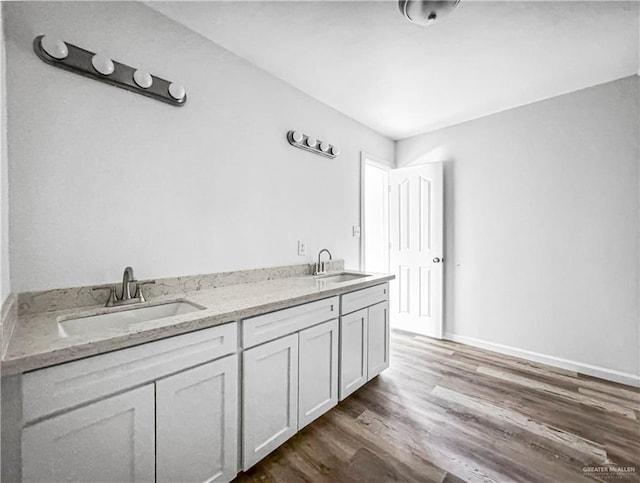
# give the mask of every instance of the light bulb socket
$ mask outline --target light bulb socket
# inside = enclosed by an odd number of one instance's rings
[[[48,55],[53,58],[57,60],[65,59],[68,55],[68,49],[66,43],[56,38],[46,35],[40,38],[40,45],[43,51]]]
[[[100,54],[95,54],[92,58],[92,65],[95,70],[99,73],[103,75],[110,75],[114,72],[115,68],[113,61],[108,57],[104,55]]]
[[[133,75],[134,82],[140,87],[146,89],[150,87],[153,83],[153,78],[148,72],[140,70],[136,70]]]
[[[186,95],[186,91],[184,87],[184,86],[175,83],[171,83],[168,88],[168,91],[171,96],[175,99],[179,101],[183,99]]]

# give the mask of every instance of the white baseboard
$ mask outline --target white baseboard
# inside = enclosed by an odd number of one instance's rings
[[[491,342],[459,335],[447,332],[444,337],[445,339],[503,354],[517,357],[534,362],[541,363],[568,370],[635,387],[640,387],[640,376],[579,362],[539,353]]]

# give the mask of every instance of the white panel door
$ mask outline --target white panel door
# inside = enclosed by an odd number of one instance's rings
[[[367,380],[370,380],[389,367],[389,352],[390,332],[388,302],[385,301],[368,308],[368,352],[367,361],[368,367],[367,376]]]
[[[342,400],[359,388],[367,382],[367,337],[368,330],[367,325],[368,309],[363,309],[344,316],[340,317],[340,400]]]
[[[243,469],[248,469],[296,433],[298,416],[298,334],[293,334],[250,349],[243,352]]]
[[[153,482],[155,477],[154,416],[154,388],[151,384],[67,412],[27,427],[22,431],[23,482],[74,482],[83,483],[97,481],[124,482]]]
[[[186,482],[228,482],[235,478],[237,471],[238,403],[238,356],[235,354],[185,371],[156,382],[156,444],[157,448],[156,469],[158,483]]]
[[[396,328],[439,338],[442,338],[443,272],[443,170],[442,163],[430,163],[417,166],[393,170],[390,177],[391,185],[390,217],[391,223],[390,262],[391,270],[397,277],[392,283],[391,312],[391,325]]]
[[[330,321],[305,330],[299,333],[299,400],[298,430],[305,426],[337,404],[338,398],[338,319]]]

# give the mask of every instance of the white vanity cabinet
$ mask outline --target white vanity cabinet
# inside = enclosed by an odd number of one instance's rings
[[[389,331],[388,286],[386,283],[208,328],[22,374],[9,385],[19,395],[11,449],[16,461],[8,474],[16,474],[14,481],[35,482],[84,482],[95,481],[132,482],[229,482],[235,478],[240,468],[246,470],[389,366]]]
[[[367,325],[368,332],[367,345],[367,380],[370,380],[389,367],[390,336],[389,313],[389,304],[385,301],[372,306],[367,309],[367,314],[368,318]]]
[[[346,294],[341,297],[340,339],[340,400],[344,399],[389,366],[389,346],[390,332],[388,302],[388,284],[383,284]]]
[[[306,330],[299,332],[299,368],[298,429],[301,429],[336,405],[338,401],[338,378],[339,326],[337,318]]]
[[[244,351],[243,356],[243,468],[248,469],[312,421],[336,405],[338,400],[338,319],[332,320]]]
[[[293,334],[244,351],[243,358],[243,468],[247,469],[275,449],[297,432],[298,406],[298,334]]]
[[[340,320],[340,333],[341,339],[340,346],[340,401],[362,386],[367,382],[367,359],[368,325],[367,308],[341,317]]]
[[[338,312],[339,304],[338,296],[243,320],[243,384],[242,439],[243,469],[248,469],[296,433],[299,429],[331,408],[337,403]]]
[[[22,437],[22,454],[23,462],[22,477],[24,482],[84,482],[95,481],[98,477],[104,481],[123,482],[153,482],[155,470],[154,411],[154,388],[152,384],[101,400],[42,421],[24,429]]]
[[[156,483],[191,482],[229,482],[236,476],[237,471],[238,375],[238,358],[235,354],[156,381]]]
[[[125,482],[196,482],[231,481],[237,473],[238,384],[237,323],[231,323],[24,374],[22,382],[24,426],[21,440],[22,480],[26,482],[77,482],[102,481]]]

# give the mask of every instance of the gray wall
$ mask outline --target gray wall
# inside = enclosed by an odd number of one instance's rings
[[[4,4],[7,35],[10,198],[12,289],[17,292],[118,280],[125,265],[133,265],[139,277],[149,278],[309,262],[322,247],[328,247],[336,257],[345,259],[347,267],[358,268],[359,239],[352,237],[351,226],[359,224],[359,154],[361,149],[393,162],[394,143],[306,95],[193,32],[137,2],[12,2]],[[38,59],[31,49],[34,36],[48,33],[91,51],[101,51],[115,59],[187,86],[188,104],[177,108],[51,67]],[[289,146],[284,136],[289,129],[297,129],[340,146],[342,154],[333,161]],[[297,239],[307,241],[308,257],[297,256]]]
[[[4,28],[2,20],[2,10],[0,7],[0,223],[1,227],[0,240],[0,307],[11,292],[10,281],[9,248],[9,225],[8,194],[8,167],[7,144],[7,103],[5,75],[6,75],[6,61],[4,35]]]
[[[445,161],[446,332],[466,337],[632,374],[640,374],[639,255],[639,79],[633,76],[398,142],[396,156],[398,166],[431,161]]]

